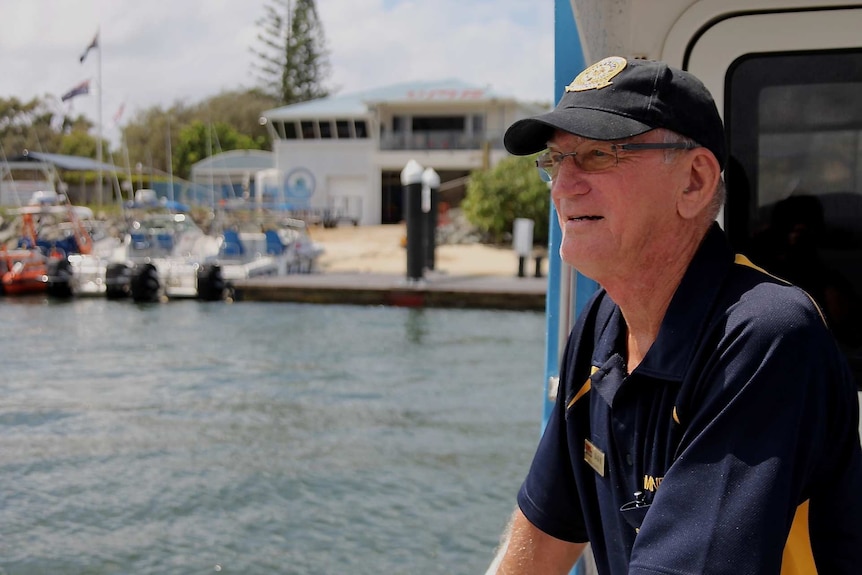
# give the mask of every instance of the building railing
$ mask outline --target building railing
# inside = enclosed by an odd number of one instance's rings
[[[493,149],[502,148],[502,134],[490,134],[486,133],[469,135],[463,132],[451,131],[415,131],[411,133],[397,132],[389,132],[381,134],[380,145],[380,150],[481,150],[487,141]]]

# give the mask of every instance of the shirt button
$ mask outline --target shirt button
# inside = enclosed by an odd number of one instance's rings
[[[631,453],[627,453],[626,456],[626,463],[630,466],[634,465],[633,464],[633,459]]]

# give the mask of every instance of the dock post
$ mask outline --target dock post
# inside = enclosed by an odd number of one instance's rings
[[[406,225],[407,281],[418,281],[423,279],[423,271],[425,260],[421,197],[422,193],[422,166],[414,160],[410,160],[401,173],[401,181],[403,189],[403,202]]]
[[[440,177],[434,169],[429,167],[424,170],[422,174],[422,212],[424,238],[425,258],[425,265],[426,269],[434,271],[435,267],[436,233],[437,228],[439,199]]]

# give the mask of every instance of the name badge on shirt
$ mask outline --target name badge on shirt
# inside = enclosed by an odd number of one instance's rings
[[[604,477],[605,461],[605,454],[594,445],[589,440],[585,440],[584,459],[600,476]]]

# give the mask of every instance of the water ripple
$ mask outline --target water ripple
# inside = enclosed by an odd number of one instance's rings
[[[146,307],[98,300],[4,302],[1,330],[4,377],[0,383],[0,471],[4,480],[0,506],[0,575],[214,573],[239,573],[352,574],[477,573],[487,566],[538,438],[544,337],[544,317],[535,313],[271,304],[212,305],[188,301]],[[51,349],[50,362],[31,351]]]

